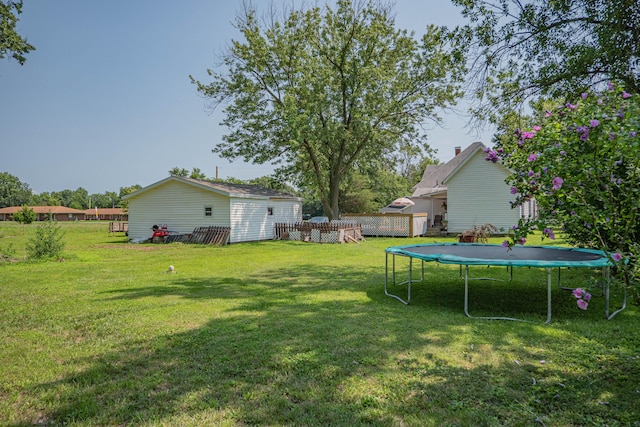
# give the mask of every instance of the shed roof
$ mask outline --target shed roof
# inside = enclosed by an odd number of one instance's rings
[[[171,181],[178,182],[210,191],[229,197],[263,199],[278,200],[276,199],[301,201],[302,199],[293,195],[275,190],[265,188],[260,186],[248,184],[235,184],[202,180],[184,177],[171,176],[123,197],[123,199],[135,198],[146,192]]]

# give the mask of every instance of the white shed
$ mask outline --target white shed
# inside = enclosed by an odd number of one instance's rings
[[[151,237],[153,225],[166,225],[168,230],[173,233],[185,234],[190,233],[197,227],[214,226],[231,227],[229,243],[265,240],[274,239],[274,224],[282,222],[297,222],[302,220],[302,199],[288,194],[253,185],[221,183],[175,176],[171,176],[123,197],[129,204],[129,238],[133,240],[143,240]]]

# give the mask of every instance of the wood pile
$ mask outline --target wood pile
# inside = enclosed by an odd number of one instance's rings
[[[230,227],[218,226],[208,226],[195,228],[193,232],[189,234],[171,234],[164,238],[164,243],[175,243],[177,242],[195,244],[224,245],[229,242],[230,232]]]
[[[209,226],[207,227],[197,227],[190,235],[186,242],[189,243],[219,245],[223,245],[228,243],[230,235],[230,227],[218,226]]]

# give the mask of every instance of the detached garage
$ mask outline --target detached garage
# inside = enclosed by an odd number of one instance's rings
[[[189,234],[197,227],[218,226],[230,227],[230,243],[265,240],[274,239],[274,224],[296,222],[302,220],[302,199],[288,194],[253,185],[220,183],[175,176],[170,177],[141,189],[124,197],[128,201],[129,229],[129,238],[135,242],[151,238],[153,225],[165,225],[170,233]]]

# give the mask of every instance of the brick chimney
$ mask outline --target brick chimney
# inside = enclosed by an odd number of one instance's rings
[[[454,148],[455,152],[455,156],[459,155],[461,152],[461,147],[459,146],[455,147]]]

